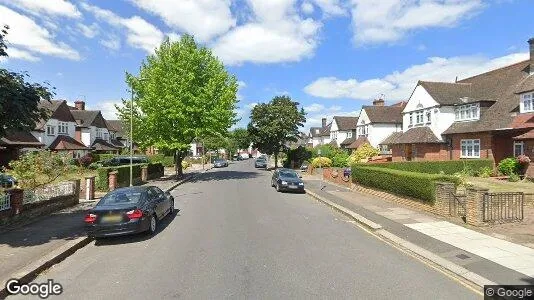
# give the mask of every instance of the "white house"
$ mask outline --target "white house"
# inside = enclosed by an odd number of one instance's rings
[[[331,124],[330,131],[330,140],[335,142],[338,147],[349,146],[354,140],[356,132],[356,124],[358,119],[357,117],[343,116],[334,116]]]
[[[384,100],[380,99],[374,101],[372,106],[363,106],[359,117],[356,132],[357,138],[364,137],[366,138],[369,144],[376,148],[389,136],[393,133],[402,131],[402,111],[404,107],[404,102],[390,106],[384,106]]]
[[[331,142],[331,133],[330,131],[332,123],[327,124],[327,120],[326,118],[322,118],[322,122],[321,127],[312,127],[311,126],[309,135],[312,146],[315,147],[319,145],[322,145],[327,144]]]
[[[85,105],[84,101],[75,101],[75,107],[71,107],[71,113],[76,122],[76,129],[75,138],[86,146],[89,147],[98,152],[116,152],[120,151],[120,147],[115,146],[111,144],[112,136],[110,136],[110,132],[107,126],[108,126],[100,111],[85,110]]]

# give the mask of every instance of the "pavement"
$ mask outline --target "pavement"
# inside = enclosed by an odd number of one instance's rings
[[[452,222],[431,214],[407,208],[391,201],[370,195],[357,192],[322,181],[315,177],[306,176],[306,186],[308,190],[321,196],[336,204],[348,209],[379,225],[385,230],[415,245],[436,255],[441,259],[459,266],[492,282],[503,284],[534,284],[534,249],[490,236]]]
[[[37,218],[26,224],[17,224],[13,227],[4,228],[0,233],[0,292],[4,287],[6,281],[11,278],[30,278],[47,266],[67,256],[71,251],[88,243],[84,228],[83,217],[88,209],[92,208],[98,200],[88,200],[80,199],[80,204],[67,208],[47,216]],[[172,174],[149,182],[145,185],[154,185],[159,187],[163,190],[169,190],[193,178],[201,172],[201,168],[192,168],[187,171],[183,180],[175,180]],[[207,170],[212,166],[206,166]]]
[[[353,220],[336,212],[305,194],[277,193],[270,185],[270,172],[253,168],[253,159],[230,164],[228,168],[214,169],[199,175],[171,192],[180,211],[162,221],[155,236],[141,235],[112,238],[93,241],[38,276],[34,281],[40,283],[51,279],[63,286],[63,293],[58,299],[96,298],[170,299],[174,298],[197,299],[393,299],[478,299],[482,295],[457,279],[394,247],[357,226]],[[32,297],[12,296],[8,299],[27,299]]]

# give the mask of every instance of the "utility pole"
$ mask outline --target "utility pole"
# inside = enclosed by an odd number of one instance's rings
[[[130,171],[130,187],[133,186],[133,109],[134,93],[133,86],[131,89],[131,96],[130,115]]]

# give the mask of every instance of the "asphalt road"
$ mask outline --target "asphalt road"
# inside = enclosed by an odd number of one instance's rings
[[[172,298],[195,299],[311,299],[315,298],[356,299],[476,299],[481,297],[453,279],[374,237],[332,210],[303,194],[281,194],[270,187],[270,172],[254,169],[252,160],[233,163],[227,168],[213,170],[203,174],[196,180],[178,187],[173,193],[179,213],[161,223],[158,234],[152,237],[144,235],[116,238],[93,242],[38,277],[34,282],[44,282],[49,278],[63,285],[64,293],[58,298],[73,299],[168,299]],[[12,296],[8,299],[27,299],[27,297]]]

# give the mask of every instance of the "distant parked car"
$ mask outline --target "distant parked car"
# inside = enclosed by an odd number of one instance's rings
[[[215,159],[213,165],[214,163],[214,168],[228,167],[228,165],[229,165],[227,160],[223,159]]]
[[[105,166],[116,166],[129,165],[130,163],[130,156],[118,156],[113,158],[112,158],[103,162],[102,165]],[[149,163],[148,157],[144,156],[132,156],[131,160],[133,164],[136,164]]]
[[[264,158],[263,158],[260,157],[255,160],[255,168],[267,168],[267,160]]]
[[[1,173],[0,174],[0,187],[5,188],[10,188],[18,184],[17,180],[12,176],[7,174]]]
[[[304,183],[298,174],[294,170],[283,168],[281,168],[274,171],[272,176],[271,185],[273,187],[275,187],[277,192],[286,191],[291,191],[304,192]]]
[[[123,235],[143,232],[147,231],[152,234],[156,232],[158,222],[166,216],[174,213],[174,198],[168,192],[164,192],[157,187],[151,186],[140,186],[138,187],[130,187],[117,189],[105,195],[96,205],[93,209],[88,212],[84,219],[86,226],[87,236],[96,238],[101,237]]]
[[[300,171],[304,172],[308,170],[309,166],[309,163],[305,161],[305,163],[304,161],[300,167]]]

